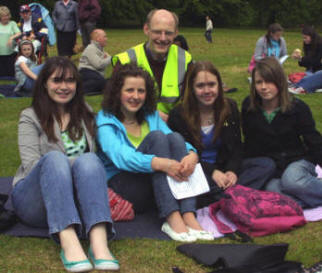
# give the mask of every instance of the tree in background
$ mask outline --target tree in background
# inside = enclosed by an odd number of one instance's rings
[[[137,27],[142,26],[149,11],[154,8],[164,8],[176,12],[180,19],[180,26],[192,26],[199,27],[204,26],[204,19],[205,15],[210,15],[213,20],[215,26],[226,27],[251,26],[266,28],[270,24],[274,22],[278,22],[285,27],[297,27],[303,24],[309,24],[317,26],[322,26],[322,0],[220,0],[134,0],[130,1],[126,0],[99,0],[102,8],[102,13],[98,25],[103,28],[124,27]],[[15,1],[9,0],[2,0],[0,5],[6,5],[10,10],[14,20],[18,20],[19,16],[19,6],[33,2],[38,2],[45,6],[50,12],[52,11],[56,0],[43,0],[39,1],[19,0]]]

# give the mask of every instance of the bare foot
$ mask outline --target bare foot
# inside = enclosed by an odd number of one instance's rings
[[[179,233],[188,232],[188,230],[184,221],[181,215],[178,211],[176,211],[172,213],[167,217],[167,221],[170,226],[175,232]]]
[[[186,212],[188,213],[183,214],[183,216],[182,216],[184,221],[186,225],[187,226],[193,229],[198,230],[203,230],[203,229],[200,225],[196,218],[194,213],[190,212]]]

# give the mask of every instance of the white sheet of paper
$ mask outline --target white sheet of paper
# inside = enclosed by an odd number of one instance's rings
[[[281,64],[283,64],[289,56],[287,55],[282,56],[284,57],[279,58],[280,65]]]
[[[188,181],[179,182],[169,176],[167,176],[168,183],[171,191],[173,195],[176,199],[182,199],[195,196],[208,192],[210,189],[206,178],[200,163],[198,163],[195,168],[194,172],[189,177]]]

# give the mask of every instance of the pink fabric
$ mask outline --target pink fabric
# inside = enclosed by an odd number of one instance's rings
[[[224,234],[220,233],[217,228],[217,227],[209,215],[209,209],[210,208],[207,207],[197,210],[197,219],[204,230],[208,231],[213,233],[214,237],[215,238],[219,238],[224,236]],[[304,216],[306,221],[308,222],[321,221],[322,219],[322,206],[316,208],[308,209],[303,210]],[[234,231],[237,229],[235,225],[225,217],[221,211],[219,211],[216,215],[219,220],[224,223],[228,226]]]
[[[224,234],[220,233],[217,227],[209,215],[209,209],[208,207],[204,207],[204,208],[197,210],[197,219],[203,229],[207,231],[212,232],[215,238],[219,238],[224,236]],[[226,224],[228,226],[234,231],[237,229],[235,225],[224,216],[220,210],[217,214],[218,219],[222,222]]]
[[[219,238],[224,236],[224,234],[220,233],[217,227],[209,215],[209,209],[210,208],[207,207],[197,210],[197,218],[200,224],[203,228],[204,229],[210,232],[212,232],[215,238]],[[321,221],[322,219],[322,206],[318,207],[309,209],[304,209],[303,211],[304,217],[307,222]],[[237,229],[235,224],[225,217],[221,211],[222,210],[219,210],[216,215],[218,219],[229,227],[234,231]],[[322,178],[322,169],[318,164],[316,167],[316,171],[319,178]]]

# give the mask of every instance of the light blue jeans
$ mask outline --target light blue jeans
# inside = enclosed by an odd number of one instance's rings
[[[322,179],[317,178],[317,174],[315,171],[315,165],[308,161],[303,159],[303,160],[296,161],[289,164],[283,173],[280,179],[273,179],[266,185],[266,190],[280,193],[288,196],[292,198],[296,201],[303,207],[314,207],[322,205]]]
[[[114,191],[133,204],[135,211],[140,213],[150,209],[154,201],[157,206],[160,218],[164,218],[168,216],[174,211],[178,211],[182,214],[189,212],[195,212],[196,208],[196,198],[193,197],[179,200],[176,200],[172,194],[167,181],[166,173],[162,172],[154,172],[151,174],[134,173],[126,172],[122,172],[117,174],[109,180],[109,185]],[[172,133],[167,135],[160,131],[156,130],[149,133],[136,150],[146,154],[153,154],[159,157],[175,159],[175,160],[180,161],[187,153],[184,139],[179,133]]]
[[[31,93],[34,85],[35,81],[31,78],[27,76],[23,86],[24,89],[30,91]],[[42,65],[37,65],[37,66],[31,69],[33,73],[37,75],[38,76],[44,64],[40,64]]]
[[[57,241],[57,233],[74,224],[78,234],[84,232],[88,233],[93,226],[99,223],[107,223],[108,235],[113,235],[112,224],[108,197],[107,193],[106,174],[103,165],[98,157],[93,153],[85,153],[78,157],[71,165],[67,156],[61,152],[57,151],[52,151],[43,156],[29,174],[23,179],[18,182],[13,189],[12,196],[13,205],[15,212],[22,222],[34,227],[49,228],[49,234]]]
[[[322,70],[321,70],[314,73],[306,71],[307,75],[296,84],[296,87],[301,87],[307,91],[307,92],[311,93],[315,92],[316,89],[321,89],[322,87]]]

